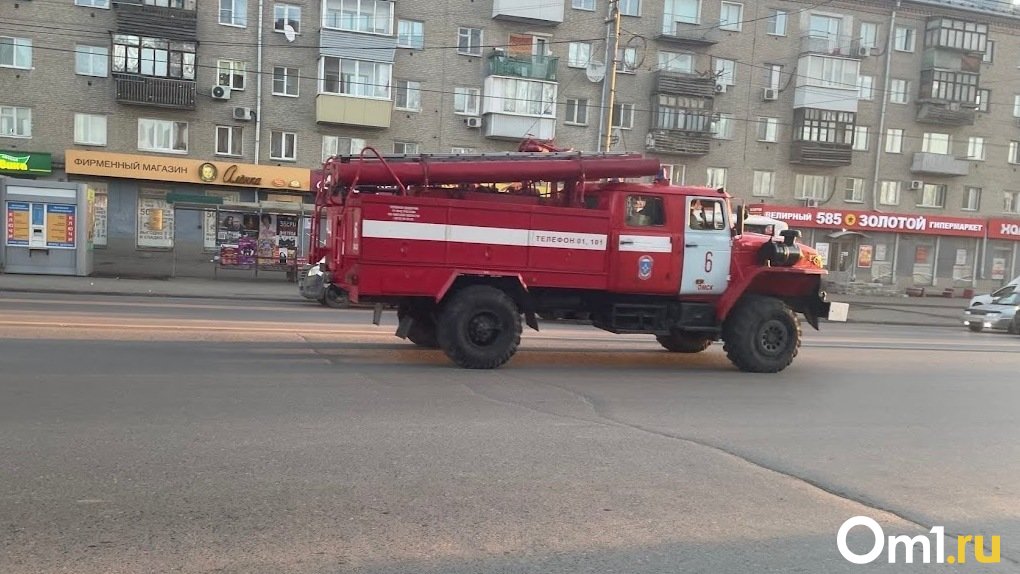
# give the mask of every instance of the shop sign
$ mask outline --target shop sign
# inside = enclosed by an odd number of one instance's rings
[[[988,221],[988,238],[995,239],[1020,240],[1020,219],[990,218]]]
[[[50,153],[30,152],[0,151],[0,173],[15,174],[48,174],[52,173],[52,157]]]
[[[876,213],[852,210],[813,208],[790,206],[752,205],[748,207],[750,212],[786,222],[791,228],[807,228],[840,229],[859,231],[888,232],[967,237],[984,237],[986,229],[986,220],[935,215],[923,215],[887,213]]]

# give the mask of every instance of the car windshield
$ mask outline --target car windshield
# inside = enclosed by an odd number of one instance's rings
[[[1008,295],[998,298],[993,301],[994,304],[1007,305],[1013,305],[1017,304],[1020,299],[1020,294],[1013,293]]]

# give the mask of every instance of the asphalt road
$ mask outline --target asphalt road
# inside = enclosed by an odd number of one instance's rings
[[[266,573],[561,573],[964,572],[1020,572],[1019,337],[957,329],[832,324],[808,331],[795,364],[779,375],[750,375],[733,370],[718,344],[699,356],[670,355],[648,337],[616,336],[578,325],[544,324],[541,333],[526,332],[522,349],[507,367],[491,372],[456,370],[439,351],[423,351],[392,337],[392,313],[381,328],[371,325],[369,311],[331,311],[315,305],[89,296],[0,294],[0,570],[3,574],[187,572]],[[861,514],[877,520],[886,535],[919,535],[938,525],[957,534],[1001,536],[1000,565],[963,564],[931,566],[888,564],[886,554],[869,567],[850,565],[836,550],[836,532],[845,520]],[[851,534],[851,548],[862,554],[871,548],[871,537],[860,527]]]

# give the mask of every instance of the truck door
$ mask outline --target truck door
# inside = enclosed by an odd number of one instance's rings
[[[726,288],[729,276],[732,241],[728,213],[725,202],[721,198],[701,197],[686,197],[686,223],[682,240],[683,256],[682,278],[680,284],[680,294],[721,294]]]
[[[675,293],[678,269],[676,240],[680,221],[667,221],[670,215],[666,213],[664,198],[658,195],[636,192],[622,195],[617,201],[622,201],[623,207],[617,212],[622,221],[614,222],[614,231],[610,246],[612,258],[611,271],[613,289],[620,292],[641,293]]]

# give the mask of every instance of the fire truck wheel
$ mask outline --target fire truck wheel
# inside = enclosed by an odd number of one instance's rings
[[[478,285],[467,287],[455,294],[442,310],[438,319],[437,332],[439,345],[450,359],[461,367],[475,369],[491,369],[501,366],[513,356],[520,342],[522,330],[521,316],[514,301],[502,290],[489,286]]]
[[[761,296],[745,296],[730,313],[723,326],[724,349],[731,362],[741,370],[747,372],[772,373],[779,372],[791,364],[799,349],[801,334],[800,324],[794,312],[778,299]]]
[[[667,336],[656,336],[656,339],[662,347],[671,352],[684,353],[698,353],[707,349],[712,343],[713,339],[702,335],[693,334],[681,332],[674,332]]]
[[[330,308],[339,309],[345,308],[349,306],[349,299],[346,292],[336,286],[330,285],[326,289],[321,300],[322,304]]]
[[[402,320],[405,315],[412,313],[414,320],[407,334],[407,339],[419,347],[434,349],[439,348],[437,337],[435,321],[431,313],[426,310],[418,310],[412,311],[410,307],[405,304],[401,304],[397,309],[398,320]]]

